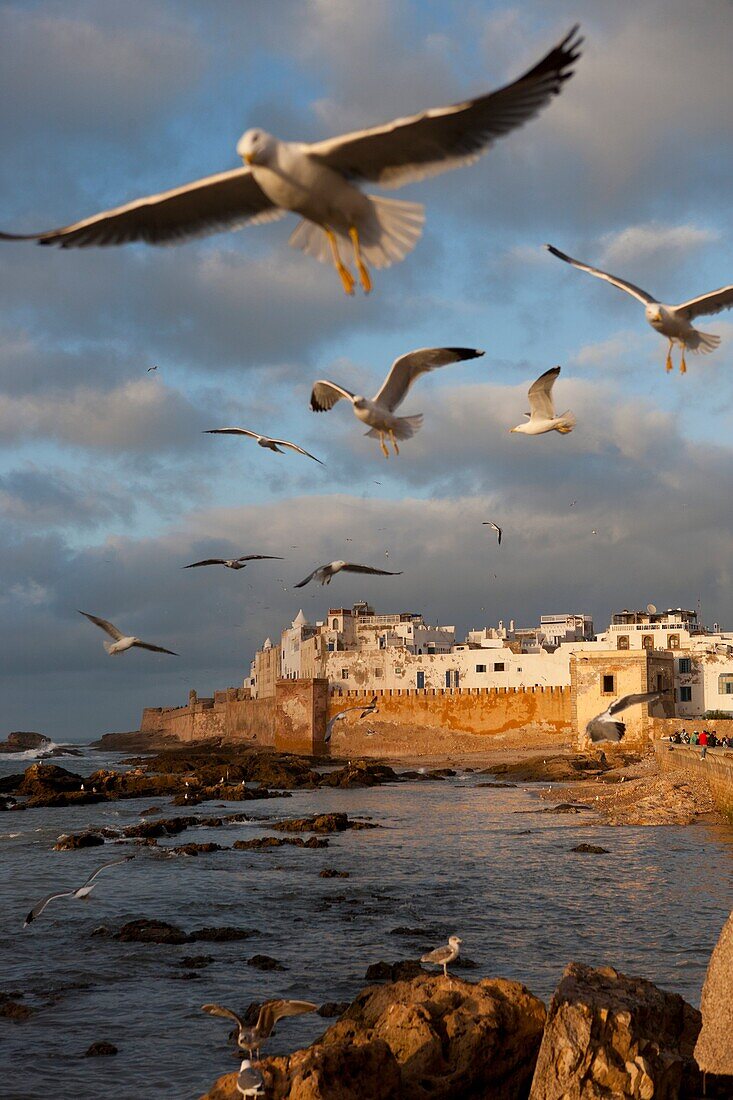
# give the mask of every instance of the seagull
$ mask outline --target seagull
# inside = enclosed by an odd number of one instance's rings
[[[244,1059],[241,1063],[239,1072],[236,1079],[236,1083],[237,1089],[246,1100],[252,1100],[263,1095],[264,1083],[264,1078],[260,1070],[255,1067],[249,1059]]]
[[[362,710],[358,718],[362,719],[368,715],[378,711],[376,704],[378,697],[374,696],[370,704],[363,710],[361,705],[347,708],[333,716],[327,723],[326,730],[324,737],[324,743],[330,742],[334,726],[339,721],[345,719],[349,713],[358,710]]]
[[[222,565],[229,569],[236,570],[240,570],[246,568],[247,561],[256,560],[285,560],[281,557],[268,555],[249,555],[240,557],[233,559],[206,559],[188,565],[182,568],[190,568],[213,565]]]
[[[367,436],[379,439],[384,458],[389,458],[389,451],[385,443],[385,434],[390,438],[396,455],[400,453],[397,441],[411,438],[421,426],[423,418],[422,414],[405,417],[397,417],[393,415],[396,408],[401,404],[415,380],[423,374],[449,364],[482,356],[484,352],[476,349],[456,347],[417,349],[396,359],[380,389],[372,400],[359,394],[355,394],[330,380],[319,380],[314,385],[310,399],[311,409],[315,412],[328,412],[342,397],[350,401],[356,417],[371,428]]]
[[[147,650],[174,655],[178,654],[165,648],[144,642],[134,636],[124,636],[111,622],[86,612],[78,611],[114,639],[113,643],[104,642],[104,647],[109,655],[113,656],[135,647]]]
[[[55,230],[25,234],[0,233],[0,239],[29,239],[63,248],[114,245],[140,240],[157,246],[251,224],[280,220],[290,210],[302,218],[290,238],[290,245],[321,261],[334,263],[346,294],[353,294],[356,280],[341,258],[339,244],[352,250],[362,289],[368,294],[372,286],[367,264],[380,269],[403,259],[415,246],[422,232],[425,212],[420,204],[378,197],[359,190],[363,180],[391,189],[476,161],[500,137],[524,125],[547,105],[572,75],[582,42],[576,26],[532,68],[512,83],[483,96],[311,144],[281,141],[261,129],[247,129],[236,146],[245,166],[216,174],[174,189],[133,201]]]
[[[562,368],[558,366],[545,372],[533,383],[528,392],[531,413],[525,414],[530,418],[527,422],[510,429],[510,432],[531,435],[539,435],[553,430],[565,435],[572,431],[576,422],[575,415],[569,410],[558,416],[555,413],[552,398],[552,387]]]
[[[627,695],[613,701],[607,709],[587,723],[585,732],[592,742],[606,741],[620,742],[624,736],[626,728],[625,722],[619,721],[614,721],[613,716],[634,705],[654,702],[666,695],[667,691],[654,691]]]
[[[402,575],[402,571],[394,572],[348,562],[341,560],[335,560],[314,570],[303,580],[293,587],[300,588],[306,586],[311,580],[316,579],[320,581],[321,585],[328,585],[335,574],[344,571],[363,574],[380,575]]]
[[[133,860],[134,855],[128,855],[123,857],[107,862],[96,869],[80,887],[71,890],[57,891],[46,896],[33,907],[25,919],[23,927],[26,927],[40,915],[51,901],[63,897],[70,897],[76,899],[86,899],[96,884],[94,880],[106,868]]]
[[[158,369],[158,365],[154,365],[150,367],[147,370],[148,373],[152,372],[156,372]]]
[[[676,305],[663,304],[646,291],[627,281],[574,259],[549,244],[545,246],[553,255],[579,269],[606,281],[634,297],[644,305],[646,322],[669,341],[666,362],[666,371],[672,371],[672,348],[676,342],[681,348],[680,373],[686,373],[685,350],[705,354],[714,350],[720,343],[720,336],[703,332],[693,327],[691,321],[700,316],[714,314],[733,307],[733,285],[726,286]]]
[[[325,465],[323,462],[296,444],[289,441],[267,437],[246,429],[235,427],[207,430],[202,434],[224,434],[241,435],[254,438],[260,447],[266,448],[278,453],[283,453],[280,448],[289,448],[300,454],[312,459],[320,464]]]
[[[272,1000],[264,1003],[260,1008],[256,1024],[252,1026],[247,1025],[241,1017],[226,1007],[213,1003],[203,1004],[202,1010],[212,1015],[229,1018],[235,1022],[238,1028],[237,1043],[240,1048],[248,1050],[250,1059],[256,1051],[258,1059],[261,1045],[270,1036],[276,1023],[282,1018],[306,1013],[317,1010],[317,1005],[311,1002],[291,1000]]]
[[[498,545],[501,545],[503,529],[493,522],[489,521],[484,521],[481,525],[487,525],[491,527],[497,534],[497,539]]]
[[[377,701],[377,697],[378,696],[374,695],[371,700],[367,707],[365,707],[360,715],[360,719],[362,719],[368,715],[374,713],[378,713]]]
[[[453,935],[448,938],[448,945],[440,947],[421,956],[419,961],[442,966],[446,978],[448,977],[447,966],[458,958],[462,941],[458,936]]]

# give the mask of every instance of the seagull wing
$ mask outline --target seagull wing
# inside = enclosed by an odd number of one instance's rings
[[[233,1011],[223,1006],[213,1003],[208,1003],[201,1006],[201,1009],[211,1015],[230,1019],[236,1023],[240,1029],[244,1027],[242,1019]]]
[[[165,653],[171,655],[180,655],[163,647],[150,644],[137,640],[133,644],[132,646],[155,652]]]
[[[449,961],[452,957],[453,952],[451,946],[443,946],[424,954],[419,961],[439,964]]]
[[[449,364],[482,356],[484,352],[477,349],[454,347],[444,348],[421,348],[406,354],[395,360],[382,386],[374,398],[375,403],[383,406],[392,411],[400,405],[414,381],[423,374]]]
[[[684,314],[689,319],[702,315],[714,314],[726,309],[733,307],[733,285],[730,285],[690,300],[675,307],[675,312]]]
[[[326,465],[320,460],[306,450],[298,445],[289,441],[274,438],[270,440],[273,444],[289,448],[302,455],[308,457],[313,460],[322,465]]]
[[[353,402],[354,394],[342,387],[328,380],[319,380],[314,384],[310,400],[311,409],[316,412],[329,411],[340,399],[345,398]]]
[[[547,371],[538,378],[531,386],[528,392],[531,418],[552,419],[555,414],[552,398],[552,389],[555,381],[562,369],[558,366]]]
[[[94,615],[81,611],[78,612],[83,615],[93,623],[102,629],[117,642],[125,636],[110,622]]]
[[[192,568],[204,566],[224,564],[226,560],[222,559],[205,559],[188,565],[182,568]]]
[[[266,1038],[270,1035],[275,1024],[280,1018],[306,1013],[317,1010],[317,1005],[310,1002],[290,1000],[274,1000],[263,1003],[259,1013],[256,1028],[261,1038]]]
[[[253,560],[284,560],[282,557],[278,556],[256,554],[256,555],[241,556],[235,559],[238,562],[243,562]]]
[[[110,867],[128,862],[134,858],[133,854],[109,861],[99,867],[94,871],[92,873],[84,883],[82,888],[90,883],[104,870],[109,867]]]
[[[243,435],[254,439],[265,438],[256,433],[246,429],[235,427],[205,430],[202,434],[224,434]]]
[[[668,692],[662,691],[651,692],[632,694],[622,697],[614,701],[609,707],[607,713],[610,716],[617,714],[632,706],[640,704],[653,702],[663,697]]]
[[[374,128],[345,134],[307,147],[307,154],[313,159],[338,171],[350,180],[370,180],[388,188],[395,188],[475,161],[500,137],[523,125],[549,103],[572,73],[582,40],[574,29],[536,65],[516,81],[489,94],[446,107],[431,109],[414,116],[398,119]]]
[[[577,268],[610,283],[620,289],[631,295],[644,304],[650,304],[656,302],[656,298],[634,284],[572,258],[548,243],[545,247],[556,257]]]
[[[141,240],[156,245],[173,244],[185,239],[211,234],[223,229],[237,229],[249,223],[272,221],[284,216],[286,211],[273,205],[257,184],[249,168],[239,168],[204,178],[178,188],[143,198],[60,228],[44,232],[20,235],[0,233],[0,239],[34,239],[45,245],[57,245],[63,248],[118,245]]]
[[[304,587],[320,573],[323,567],[318,567],[313,571],[303,580],[297,584],[292,587],[299,588]]]
[[[64,891],[59,891],[49,894],[37,903],[31,910],[26,917],[24,923],[24,927],[28,925],[40,915],[51,901],[58,898],[74,896],[75,890],[68,890]]]
[[[346,571],[363,574],[386,575],[402,575],[402,571],[388,571],[367,566],[347,562],[342,566],[342,571]]]

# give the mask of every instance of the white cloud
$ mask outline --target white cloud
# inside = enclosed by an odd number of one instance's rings
[[[668,225],[653,222],[626,227],[622,230],[604,235],[601,239],[602,250],[598,264],[603,268],[608,268],[615,274],[623,274],[624,269],[635,264],[651,264],[660,265],[677,260],[679,256],[687,258],[691,252],[721,239],[719,231],[692,224]]]

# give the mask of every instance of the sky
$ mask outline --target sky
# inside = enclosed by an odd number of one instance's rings
[[[599,630],[623,607],[701,606],[703,620],[733,628],[733,374],[733,314],[703,318],[699,326],[724,338],[714,355],[688,357],[688,375],[665,374],[666,342],[648,327],[635,300],[560,263],[541,248],[545,242],[633,281],[672,303],[733,282],[730,191],[733,10],[728,0],[607,2],[449,0],[211,0],[25,0],[0,6],[0,229],[38,231],[237,165],[236,141],[255,125],[286,139],[315,140],[482,93],[518,76],[579,21],[587,40],[575,76],[541,116],[495,145],[478,163],[385,195],[426,204],[423,239],[404,263],[374,274],[374,292],[347,299],[333,270],[288,247],[294,217],[168,248],[132,247],[63,251],[4,241],[0,250],[0,735],[21,728],[72,741],[137,727],[142,706],[182,704],[190,687],[204,695],[244,680],[254,649],[304,611],[312,621],[363,598],[382,611],[410,610],[463,631],[507,619],[534,626],[543,613],[590,612]],[[371,395],[396,357],[418,346],[478,346],[486,355],[421,378],[400,411],[425,414],[423,429],[387,462],[344,403],[316,417],[307,404],[313,381],[325,377]],[[578,416],[574,433],[533,438],[508,434],[526,410],[526,389],[537,374],[561,364],[555,402]],[[176,650],[178,658],[135,651],[111,660],[78,608],[109,618],[126,631]],[[291,588],[317,564],[340,557],[402,571],[396,578],[338,576],[329,588]],[[297,441],[327,464],[262,450],[249,440],[203,434],[205,429],[235,424]],[[256,562],[243,571],[181,568],[199,558],[253,553],[281,555],[284,561]],[[484,519],[505,528],[501,548]]]

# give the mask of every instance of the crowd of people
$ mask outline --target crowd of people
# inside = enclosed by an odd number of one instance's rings
[[[694,730],[691,734],[685,728],[670,735],[670,742],[677,744],[686,744],[701,747],[701,757],[705,758],[708,748],[733,748],[733,737],[723,736],[719,738],[714,730]]]

